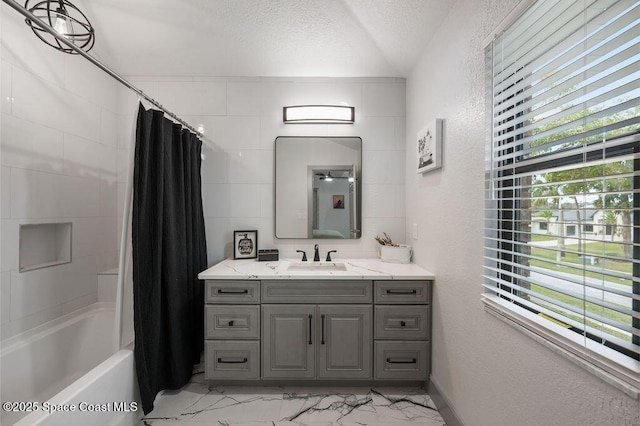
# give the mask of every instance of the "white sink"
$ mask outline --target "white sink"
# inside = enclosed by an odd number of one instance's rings
[[[336,262],[316,262],[310,261],[308,262],[302,262],[292,263],[288,265],[287,270],[290,271],[347,271],[347,267],[344,263]]]

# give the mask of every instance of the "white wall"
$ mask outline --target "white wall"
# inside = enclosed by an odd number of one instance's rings
[[[420,239],[413,241],[415,261],[436,274],[433,309],[433,349],[432,372],[434,381],[451,403],[456,413],[465,425],[636,425],[640,420],[640,404],[483,311],[481,299],[484,158],[484,81],[483,40],[517,4],[518,0],[458,0],[407,80],[407,229],[417,223]],[[422,176],[415,174],[415,136],[418,130],[436,117],[446,119],[442,169]]]
[[[404,201],[405,79],[333,78],[200,78],[188,79],[129,77],[131,81],[168,108],[194,126],[203,125],[205,132],[205,142],[209,145],[204,151],[206,158],[202,170],[203,196],[209,263],[211,265],[233,255],[231,247],[233,230],[258,229],[259,248],[279,248],[281,258],[297,257],[296,248],[311,253],[316,242],[320,245],[321,257],[330,249],[338,249],[336,257],[374,257],[376,244],[372,237],[385,231],[400,242],[405,240]],[[358,240],[295,240],[274,238],[273,146],[276,136],[360,136],[363,140],[363,237]],[[286,105],[309,104],[339,104],[343,102],[356,107],[356,123],[352,125],[283,125],[281,108]],[[123,99],[126,120],[132,121],[134,99]],[[122,128],[129,129],[130,124],[123,124]]]
[[[2,62],[0,96],[2,116],[1,122],[2,210],[1,338],[5,338],[93,302],[97,296],[97,271],[117,266],[116,205],[116,131],[117,117],[116,82],[82,58],[61,53],[43,43],[33,34],[19,14],[3,4],[1,11]],[[73,222],[72,263],[22,273],[18,271],[19,224],[44,222]]]

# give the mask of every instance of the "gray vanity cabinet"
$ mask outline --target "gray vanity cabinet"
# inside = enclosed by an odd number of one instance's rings
[[[427,381],[430,371],[431,303],[431,280],[409,280],[285,279],[242,280],[214,279],[205,282],[205,378],[211,380],[255,381],[260,380],[302,380]]]
[[[431,315],[430,311],[431,295],[431,281],[405,280],[396,280],[392,281],[374,281],[375,312],[374,337],[374,380],[427,380],[430,372],[430,343]]]
[[[314,343],[315,337],[315,305],[262,305],[262,321],[263,325],[262,336],[262,378],[315,378],[315,347]]]
[[[259,380],[260,374],[260,281],[250,280],[205,280],[205,378],[223,380]]]
[[[320,325],[319,336],[316,340],[318,363],[317,377],[321,379],[371,379],[372,349],[372,305],[318,305],[316,310]]]
[[[262,378],[371,379],[372,329],[372,305],[274,305],[264,304],[262,308],[262,322],[263,326],[262,345],[263,350],[262,365]]]

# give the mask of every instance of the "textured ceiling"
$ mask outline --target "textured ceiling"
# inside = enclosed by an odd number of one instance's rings
[[[78,2],[96,28],[96,46],[92,52],[119,73],[126,75],[189,76],[249,76],[406,77],[431,37],[448,12],[455,0],[83,0]]]

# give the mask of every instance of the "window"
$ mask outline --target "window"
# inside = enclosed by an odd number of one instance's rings
[[[559,1],[539,0],[533,3],[486,47],[488,142],[485,229],[484,301],[487,312],[504,319],[636,397],[640,394],[640,167],[640,0],[601,0]],[[602,223],[595,231],[592,223]],[[553,216],[553,227],[546,226]]]

